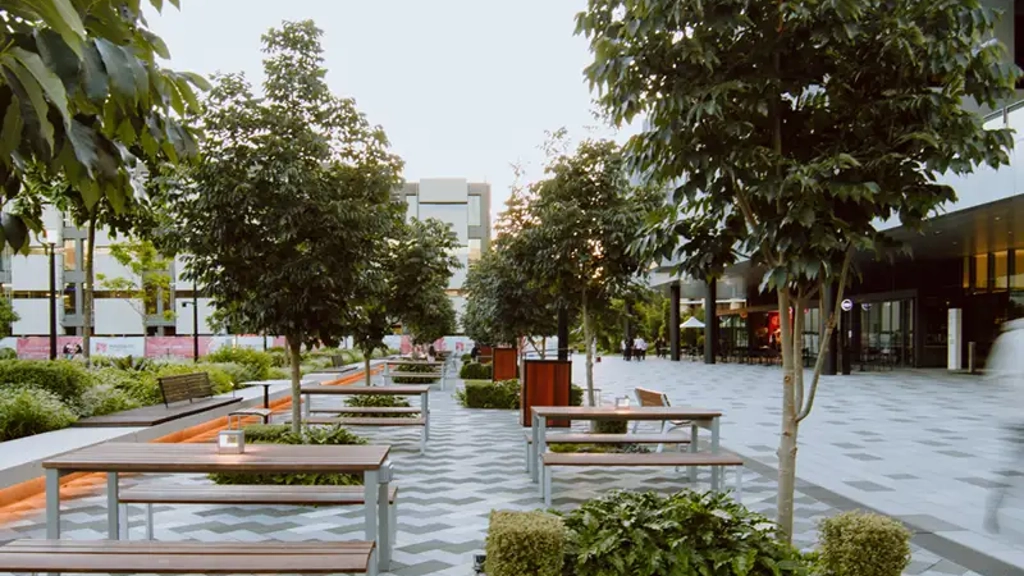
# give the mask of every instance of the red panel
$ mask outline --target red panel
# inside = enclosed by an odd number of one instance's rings
[[[528,360],[526,364],[525,375],[522,386],[521,403],[521,420],[524,427],[531,427],[531,414],[530,409],[534,406],[568,406],[570,402],[571,370],[571,362],[537,360],[533,361]],[[552,420],[548,420],[548,426],[555,427],[569,427],[569,422]]]
[[[493,359],[493,381],[500,381],[517,378],[517,367],[518,357],[516,348],[495,348]]]

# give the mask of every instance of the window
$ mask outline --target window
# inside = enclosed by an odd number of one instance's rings
[[[73,315],[78,313],[78,309],[76,296],[77,288],[76,284],[66,284],[65,286],[63,298],[64,302],[64,308],[65,314]]]
[[[996,290],[1006,290],[1008,287],[1008,252],[1004,251],[993,254],[994,266],[994,284],[993,288]]]
[[[65,240],[63,249],[64,269],[67,270],[78,270],[77,252],[76,247],[77,242],[74,240]]]
[[[407,204],[407,220],[417,218],[419,217],[418,210],[419,204],[417,195],[408,195],[404,197]]]
[[[482,198],[478,195],[470,195],[468,198],[468,226],[482,226]]]
[[[469,248],[468,257],[469,262],[475,262],[481,258],[482,246],[482,241],[479,239],[470,239],[468,244]]]
[[[975,282],[974,287],[979,290],[986,290],[989,288],[988,267],[988,254],[979,254],[974,256],[975,267],[974,272],[974,278]]]
[[[1011,288],[1016,289],[1024,289],[1024,250],[1016,250],[1014,253],[1014,259],[1015,265],[1014,270],[1014,274],[1011,279]]]

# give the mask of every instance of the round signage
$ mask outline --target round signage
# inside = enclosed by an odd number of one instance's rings
[[[862,303],[861,308],[862,306],[862,310],[867,311],[871,309],[871,304],[869,303]]]
[[[848,299],[844,299],[841,303],[841,309],[848,312],[853,309],[853,304],[852,300]]]

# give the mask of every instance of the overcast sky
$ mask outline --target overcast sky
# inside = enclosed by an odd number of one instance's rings
[[[598,127],[592,115],[591,95],[581,71],[591,61],[585,39],[573,35],[575,14],[586,6],[585,0],[182,0],[180,12],[168,6],[162,16],[152,15],[149,23],[170,47],[172,68],[203,73],[243,71],[255,85],[262,81],[260,34],[284,20],[313,19],[325,33],[323,40],[329,84],[335,94],[352,97],[372,123],[383,125],[395,150],[406,162],[405,178],[411,181],[432,177],[462,177],[492,183],[492,212],[501,211],[512,180],[511,162],[525,163],[532,179],[540,176],[543,155],[538,149],[546,131],[565,126],[575,141],[591,135],[612,136],[610,129]]]

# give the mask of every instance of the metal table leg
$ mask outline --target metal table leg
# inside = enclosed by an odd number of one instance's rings
[[[386,482],[382,482],[381,470],[366,470],[364,474],[364,536],[367,541],[373,541],[377,543],[378,555],[378,561],[386,555],[381,548],[381,542],[379,537],[378,506],[378,497],[380,493],[380,484],[387,486]]]
[[[107,472],[107,497],[108,519],[108,539],[113,540],[119,540],[120,536],[120,525],[119,516],[120,512],[119,501],[119,476],[117,472]]]
[[[718,454],[720,451],[720,417],[714,417],[711,422],[711,450],[712,454]],[[711,473],[712,477],[711,481],[712,485],[712,490],[721,490],[723,482],[723,471],[722,467],[711,467]]]
[[[47,539],[54,540],[60,539],[61,534],[60,515],[60,471],[56,469],[46,469],[45,474],[46,523]]]

